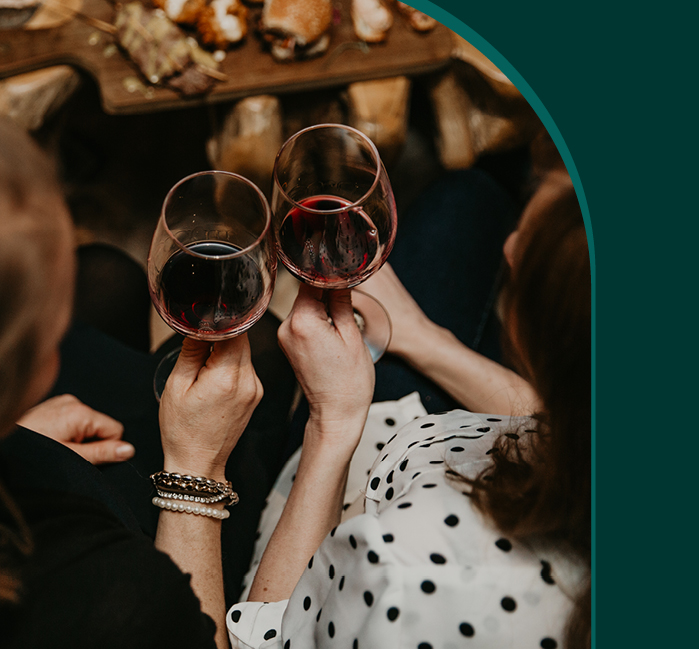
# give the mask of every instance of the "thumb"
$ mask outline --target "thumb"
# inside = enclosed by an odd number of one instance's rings
[[[91,463],[95,465],[120,462],[127,460],[134,456],[135,452],[135,448],[129,443],[119,440],[113,440],[112,439],[83,443],[71,443],[65,444],[70,448]]]

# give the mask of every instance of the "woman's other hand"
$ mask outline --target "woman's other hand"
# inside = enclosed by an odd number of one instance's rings
[[[93,464],[102,464],[120,462],[131,458],[134,454],[134,447],[121,439],[123,432],[123,425],[114,419],[89,407],[72,395],[65,394],[48,399],[27,411],[17,423],[22,426],[62,443]]]
[[[263,395],[263,388],[253,368],[247,334],[230,339],[213,343],[186,338],[176,365],[165,387],[160,404],[160,424],[166,471],[193,474],[221,481],[225,479],[226,462]]]
[[[359,439],[373,394],[374,384],[374,369],[370,353],[363,341],[355,320],[349,290],[330,290],[326,292],[328,304],[323,303],[323,290],[302,284],[291,313],[279,328],[278,336],[281,347],[289,360],[308,400],[310,412],[310,420],[314,425],[306,430],[317,431],[323,438],[332,437],[337,448],[348,447],[353,452]]]
[[[387,351],[409,360],[415,350],[423,348],[429,335],[436,326],[425,314],[401,282],[390,265],[386,263],[379,271],[362,284],[361,290],[376,298],[384,307],[390,316],[392,327],[392,334]]]

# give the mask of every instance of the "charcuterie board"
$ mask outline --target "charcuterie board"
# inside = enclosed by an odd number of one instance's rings
[[[451,32],[440,23],[431,33],[415,32],[400,14],[394,15],[394,23],[384,43],[369,45],[359,41],[354,33],[350,13],[350,0],[336,0],[336,19],[332,31],[330,46],[322,56],[308,60],[280,63],[272,58],[252,25],[244,42],[231,48],[220,65],[220,71],[226,75],[226,80],[217,82],[208,94],[196,97],[184,97],[171,89],[149,85],[139,74],[136,67],[115,44],[114,36],[102,31],[78,15],[63,15],[58,24],[40,29],[28,29],[24,26],[0,29],[0,78],[57,64],[70,64],[93,76],[99,86],[104,110],[111,114],[141,113],[231,100],[255,94],[276,94],[343,85],[354,82],[400,75],[415,75],[436,71],[448,65],[452,48]],[[107,0],[71,0],[78,3],[80,15],[110,23],[114,21],[115,6]]]

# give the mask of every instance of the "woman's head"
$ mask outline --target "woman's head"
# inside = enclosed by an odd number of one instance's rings
[[[68,325],[72,305],[73,269],[72,227],[52,167],[45,156],[28,136],[8,121],[0,121],[0,305],[0,435],[4,435],[22,413],[37,402],[51,387],[58,369],[58,345]]]

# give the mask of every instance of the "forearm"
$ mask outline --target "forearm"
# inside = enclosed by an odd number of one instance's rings
[[[166,510],[161,510],[158,521],[155,544],[158,549],[168,554],[183,572],[191,575],[191,585],[201,604],[202,611],[211,617],[216,624],[216,644],[219,649],[229,649],[230,646],[226,630],[225,617],[226,612],[222,568],[221,535],[221,520],[206,516]],[[167,456],[164,463],[164,469],[171,473],[210,477],[218,481],[225,481],[225,469],[209,461],[188,457],[184,463],[178,462]]]
[[[414,343],[400,350],[399,355],[422,374],[436,383],[470,411],[506,415],[526,415],[534,413],[538,408],[538,398],[531,385],[514,372],[490,360],[461,343],[450,331],[427,321],[421,327]]]
[[[300,464],[290,494],[279,522],[268,544],[255,577],[248,599],[252,601],[279,601],[289,598],[311,558],[327,535],[340,521],[351,451],[340,452],[330,444],[318,440],[313,433],[314,422],[308,422]]]
[[[229,649],[229,644],[225,622],[225,603],[222,570],[221,543],[221,520],[199,515],[164,510],[160,513],[155,542],[156,547],[169,555],[182,571],[191,575],[191,586],[201,603],[202,611],[211,617],[217,625],[216,644],[219,649]]]

